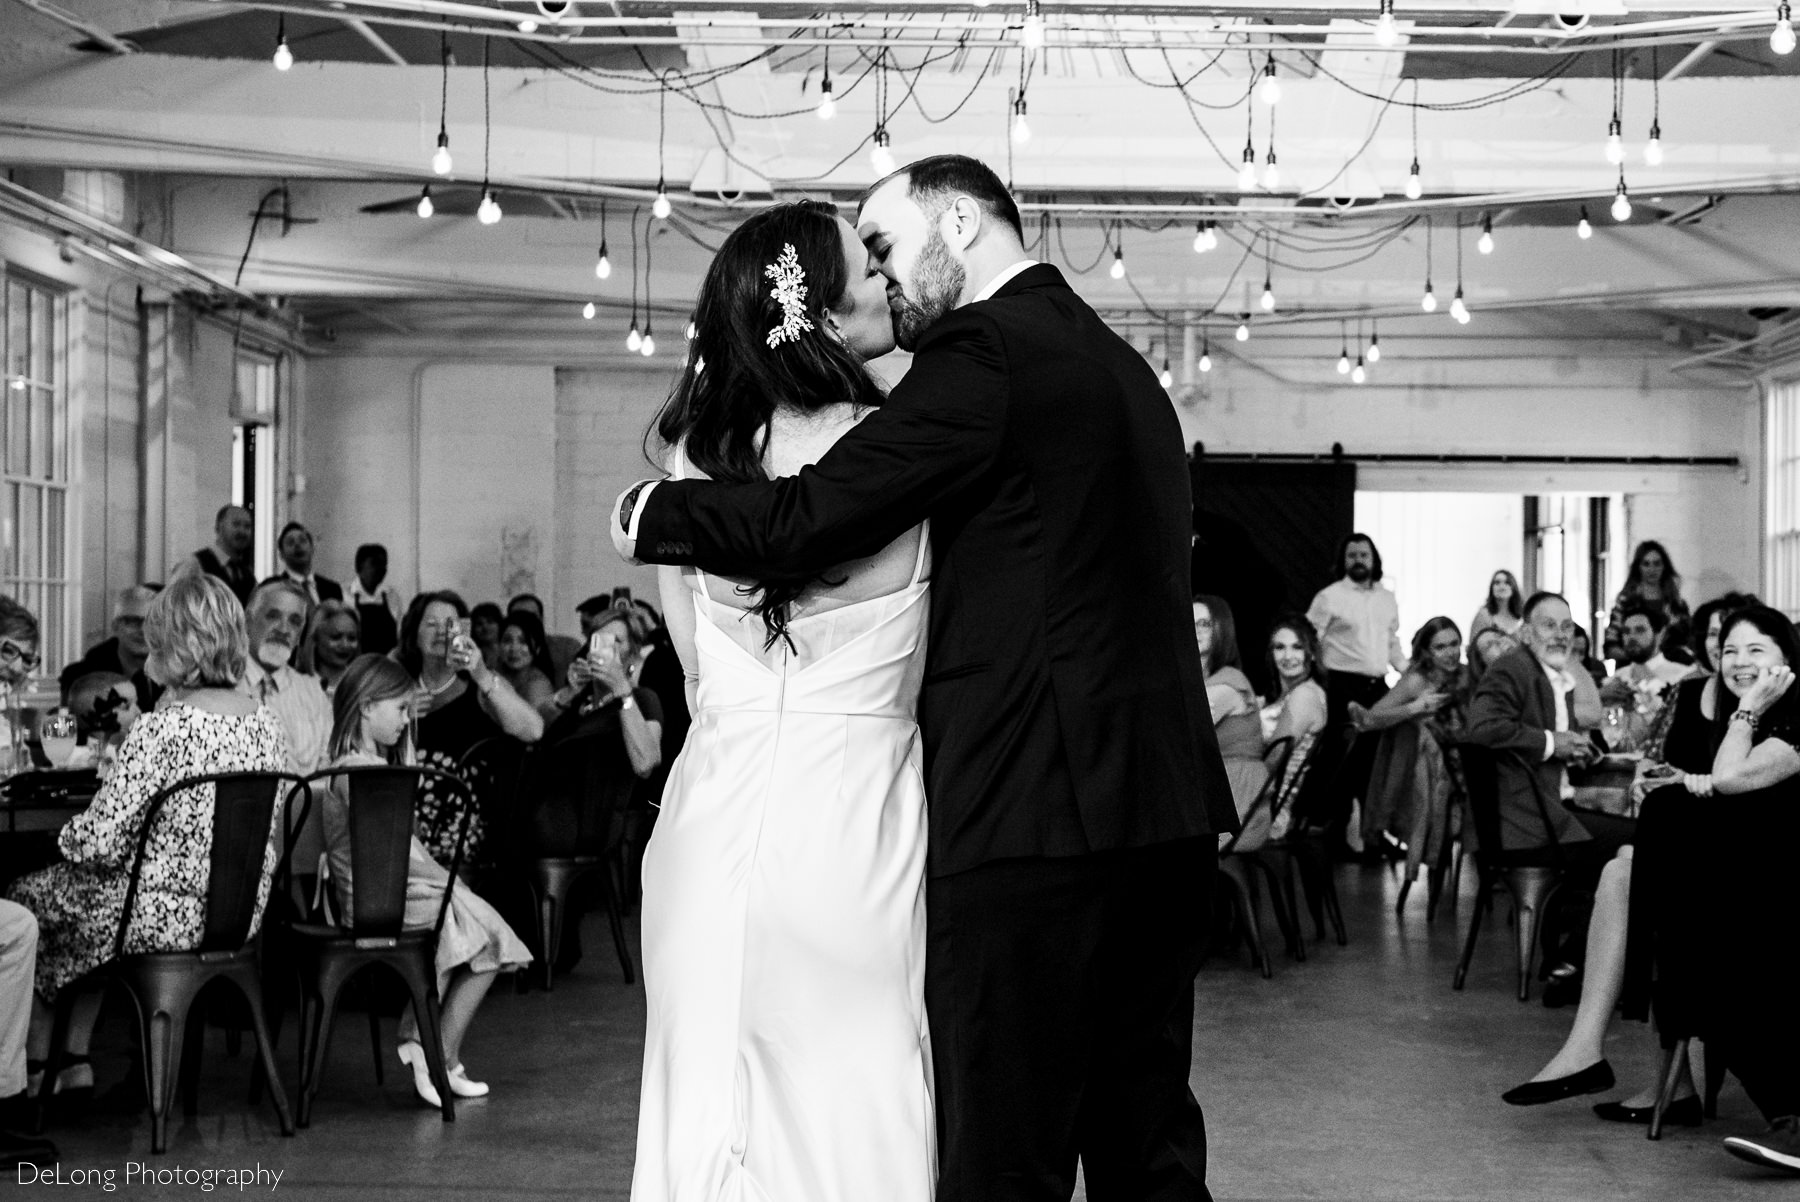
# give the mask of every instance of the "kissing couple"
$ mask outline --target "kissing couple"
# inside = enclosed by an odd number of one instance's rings
[[[688,364],[657,421],[668,477],[621,493],[609,527],[622,556],[659,566],[662,601],[696,716],[645,855],[642,930],[648,1019],[632,1202],[1059,1202],[1072,1196],[1079,1162],[1093,1202],[1207,1200],[1205,1122],[1189,1084],[1195,977],[1208,931],[1217,842],[1237,821],[1212,730],[1190,615],[1191,489],[1179,422],[1151,367],[1076,294],[1056,268],[1028,258],[1016,203],[985,163],[949,154],[915,162],[874,185],[851,224],[826,203],[799,200],[757,212],[726,239],[702,282]],[[914,358],[888,395],[864,365],[900,346]]]

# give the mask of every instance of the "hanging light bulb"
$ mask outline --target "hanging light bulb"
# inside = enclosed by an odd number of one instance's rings
[[[1367,376],[1363,358],[1360,354],[1350,373],[1352,383],[1359,385],[1365,383]]]
[[[1021,45],[1028,51],[1041,50],[1045,44],[1045,29],[1040,7],[1039,0],[1026,0],[1026,5],[1021,34]]]
[[[493,190],[484,187],[483,196],[477,208],[477,218],[483,225],[494,225],[501,220],[503,213]]]
[[[1262,179],[1263,186],[1266,190],[1273,191],[1278,188],[1280,177],[1275,152],[1271,144],[1267,154]]]
[[[285,16],[281,16],[278,23],[278,38],[277,45],[273,53],[273,65],[278,71],[287,72],[294,64],[294,57],[285,36]]]
[[[434,173],[441,176],[449,174],[452,170],[453,162],[449,149],[449,142],[446,130],[441,128],[438,137],[436,147],[431,159],[431,166]]]
[[[652,205],[653,216],[658,219],[667,219],[671,214],[672,208],[663,179],[659,178],[656,193]]]
[[[1258,90],[1258,96],[1266,105],[1273,106],[1279,103],[1282,95],[1282,88],[1276,74],[1276,67],[1271,53],[1268,59]]]
[[[595,277],[600,280],[608,279],[613,271],[608,255],[606,242],[604,238],[599,248],[598,256],[594,269]]]
[[[1389,47],[1396,45],[1399,39],[1399,32],[1395,18],[1393,0],[1380,0],[1378,16],[1375,23],[1374,39],[1380,46]]]
[[[1622,140],[1622,126],[1619,118],[1615,115],[1609,124],[1607,137],[1605,145],[1605,157],[1607,162],[1614,165],[1621,164],[1624,160],[1624,150]]]
[[[1492,225],[1491,214],[1484,214],[1482,230],[1477,243],[1477,250],[1484,255],[1491,255],[1495,245],[1492,233]]]
[[[1405,184],[1404,193],[1408,199],[1417,200],[1422,196],[1422,184],[1419,161],[1415,158],[1411,164],[1408,177]]]
[[[1026,118],[1026,99],[1021,96],[1015,100],[1013,108],[1014,114],[1010,135],[1014,146],[1024,147],[1031,140],[1031,130]]]
[[[1208,241],[1207,223],[1203,220],[1197,223],[1196,234],[1193,244],[1194,253],[1203,254],[1210,250],[1211,246]]]
[[[428,184],[423,187],[416,209],[418,216],[423,219],[430,218],[434,213],[435,209]]]
[[[1238,342],[1247,342],[1250,337],[1250,331],[1247,319],[1241,321],[1236,330],[1235,337]]]
[[[585,303],[582,309],[582,317],[587,320],[592,320],[596,316],[597,308],[594,302],[590,301]]]
[[[1372,330],[1371,336],[1366,353],[1367,361],[1372,364],[1380,361],[1381,355],[1378,333]]]
[[[816,110],[818,118],[822,121],[829,121],[835,116],[836,108],[831,79],[827,70],[821,82],[821,98]]]
[[[1616,222],[1624,222],[1629,220],[1632,214],[1632,207],[1623,176],[1621,176],[1611,207],[1611,215]]]
[[[1217,222],[1208,221],[1205,234],[1206,240],[1206,249],[1209,251],[1217,249],[1219,242],[1217,231]]]
[[[1243,160],[1239,170],[1237,182],[1240,191],[1251,191],[1255,189],[1257,182],[1256,159],[1253,146],[1247,142],[1244,152]]]
[[[1471,317],[1465,303],[1463,289],[1459,283],[1449,308],[1449,315],[1460,324],[1467,324]]]
[[[1114,280],[1120,280],[1125,277],[1126,271],[1122,256],[1122,249],[1115,247],[1115,255],[1112,265],[1109,270],[1110,277]]]
[[[643,343],[643,339],[634,316],[626,340],[627,351],[634,352],[640,352]]]
[[[517,21],[517,28],[521,33],[530,34],[537,32],[539,25],[536,20],[529,18],[525,18]]]
[[[1660,143],[1660,126],[1658,122],[1653,122],[1648,139],[1644,147],[1643,156],[1645,164],[1652,167],[1660,166],[1664,160],[1663,150]]]
[[[1159,381],[1162,387],[1168,389],[1172,387],[1173,383],[1173,376],[1169,359],[1165,356],[1159,376]]]
[[[685,328],[684,332],[684,336],[687,341],[692,342],[697,336],[697,327],[695,322],[690,319]]]
[[[1428,279],[1425,284],[1424,292],[1421,299],[1420,306],[1424,313],[1434,313],[1439,306],[1430,280]]]
[[[870,157],[871,165],[879,177],[884,177],[896,171],[896,163],[891,148],[891,140],[884,126],[878,126],[874,134]]]
[[[1213,366],[1210,355],[1209,342],[1203,338],[1202,352],[1198,362],[1198,368],[1201,373],[1209,373]]]
[[[1337,363],[1337,372],[1341,375],[1350,373],[1351,367],[1351,363],[1348,357],[1346,348],[1341,351],[1340,358]]]
[[[1578,237],[1583,240],[1591,238],[1593,232],[1585,205],[1580,207],[1580,214],[1577,229]]]
[[[1273,313],[1276,307],[1276,299],[1272,289],[1272,283],[1270,278],[1265,276],[1265,286],[1260,299],[1260,305],[1265,312]]]
[[[1796,34],[1792,25],[1790,4],[1784,0],[1777,7],[1777,19],[1770,37],[1770,48],[1774,53],[1785,56],[1794,52],[1797,43]]]
[[[640,352],[646,359],[655,355],[655,342],[651,329],[651,325],[647,317],[640,345]]]

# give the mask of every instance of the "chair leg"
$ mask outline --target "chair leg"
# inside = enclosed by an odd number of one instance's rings
[[[365,1003],[376,1083],[379,1087],[385,1084],[385,1073],[380,1020],[372,995]]]
[[[1477,944],[1483,919],[1489,904],[1491,883],[1483,873],[1477,887],[1477,894],[1462,952],[1453,979],[1453,989],[1459,991],[1464,988],[1466,978]]]
[[[204,1007],[194,1006],[187,1017],[181,1061],[178,1072],[178,1084],[181,1096],[183,1116],[190,1119],[198,1114],[198,1091],[201,1054],[204,1048],[206,1016]]]
[[[621,965],[625,984],[635,983],[635,971],[626,939],[621,909],[620,892],[616,886],[614,873],[611,864],[604,864],[599,871],[603,881],[604,899],[607,908],[611,933]]]
[[[286,1093],[279,1076],[273,1040],[267,1021],[257,978],[253,969],[245,965],[239,970],[228,975],[245,997],[262,1072],[269,1082],[271,1099],[276,1111],[281,1132],[285,1137],[295,1136],[296,1126],[289,1107]]]
[[[1230,884],[1235,907],[1242,926],[1254,965],[1258,967],[1264,979],[1272,978],[1272,964],[1261,934],[1253,883],[1244,868],[1232,857],[1225,857],[1221,862],[1221,874]]]
[[[1715,1054],[1711,1047],[1702,1045],[1705,1054],[1704,1065],[1704,1117],[1716,1120],[1718,1098],[1722,1090],[1727,1069],[1723,1056]]]
[[[1269,888],[1270,906],[1284,941],[1285,951],[1299,963],[1305,962],[1305,949],[1298,927],[1297,915],[1287,905],[1283,895],[1282,876],[1268,860],[1269,849],[1260,849],[1245,856],[1247,863],[1265,878]]]
[[[151,1113],[152,1153],[161,1154],[167,1151],[167,1124],[176,1084],[176,1070],[182,1060],[188,1014],[201,982],[184,974],[148,975],[129,984],[138,1006],[145,1064],[146,1089]]]
[[[1317,864],[1309,850],[1295,850],[1295,861],[1308,908],[1314,923],[1316,938],[1322,942],[1326,936],[1326,924],[1324,890],[1318,879]]]
[[[1690,1041],[1682,1038],[1674,1047],[1662,1049],[1659,1069],[1659,1087],[1650,1122],[1647,1138],[1654,1141],[1660,1140],[1666,1111],[1671,1102],[1690,1049]]]
[[[354,970],[347,971],[334,961],[317,968],[308,978],[308,987],[303,996],[301,1078],[297,1111],[298,1127],[309,1126],[314,1102],[328,1054],[331,1027],[341,989]]]
[[[1395,908],[1396,918],[1403,918],[1406,902],[1414,882],[1410,879],[1403,879],[1398,892]]]
[[[434,967],[427,951],[419,960],[396,964],[407,984],[419,1029],[420,1043],[426,1057],[431,1081],[440,1098],[443,1122],[455,1121],[454,1096],[449,1087],[446,1063],[442,1047],[440,1018]]]
[[[1517,920],[1515,929],[1518,981],[1518,1001],[1528,1001],[1532,967],[1543,916],[1556,886],[1556,875],[1550,870],[1539,868],[1509,870],[1507,877],[1514,899]]]
[[[542,986],[547,993],[553,989],[554,962],[560,946],[561,934],[562,903],[564,899],[551,882],[544,882],[544,886],[538,896],[539,941],[541,953]]]
[[[1332,927],[1335,941],[1339,947],[1347,946],[1347,937],[1345,924],[1335,885],[1334,869],[1329,859],[1321,851],[1320,868],[1321,891],[1327,917]]]

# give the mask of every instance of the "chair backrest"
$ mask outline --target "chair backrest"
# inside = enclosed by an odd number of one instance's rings
[[[1471,813],[1474,820],[1478,854],[1491,858],[1499,857],[1505,850],[1501,835],[1500,808],[1500,769],[1503,764],[1512,764],[1530,784],[1553,856],[1560,858],[1560,846],[1534,766],[1516,751],[1499,751],[1477,744],[1463,743],[1457,745]]]
[[[329,789],[340,785],[348,791],[347,827],[351,860],[350,905],[342,917],[350,934],[357,939],[392,939],[403,930],[415,806],[423,781],[432,780],[435,789],[458,800],[457,832],[447,885],[433,929],[440,932],[455,885],[476,797],[466,782],[454,774],[430,768],[372,765],[323,769],[307,779]]]
[[[510,735],[497,735],[476,741],[457,760],[456,773],[468,787],[485,830],[491,833],[505,831],[513,821],[516,812],[515,799],[519,795],[521,778],[531,748]]]
[[[1221,849],[1224,854],[1235,851],[1249,838],[1251,845],[1243,849],[1252,850],[1266,842],[1273,819],[1286,764],[1293,750],[1294,740],[1291,736],[1283,736],[1265,745],[1262,759],[1266,769],[1265,779],[1243,817],[1238,833]]]
[[[273,829],[275,810],[284,782],[309,799],[311,793],[304,779],[287,772],[237,772],[196,775],[164,788],[150,799],[139,833],[114,946],[114,956],[122,956],[136,900],[149,837],[165,805],[177,795],[210,786],[214,791],[206,907],[201,942],[194,950],[202,954],[239,951],[251,938],[257,900],[262,888],[266,858]]]
[[[1281,781],[1277,784],[1271,807],[1272,817],[1279,817],[1283,809],[1296,805],[1312,769],[1320,754],[1322,738],[1319,733],[1307,737],[1293,747],[1284,762]]]
[[[601,739],[618,744],[621,737],[616,726],[593,731],[577,731],[555,741],[537,746],[526,760],[520,783],[520,796],[526,803],[518,809],[524,852],[529,855],[605,855],[623,837],[625,812],[638,781],[623,745],[601,746]]]

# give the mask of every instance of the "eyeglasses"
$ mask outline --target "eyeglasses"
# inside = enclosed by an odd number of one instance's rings
[[[1196,629],[1205,628],[1211,628],[1215,626],[1215,621],[1210,618],[1200,618],[1194,620],[1193,624]]]
[[[8,666],[21,665],[28,670],[36,668],[41,662],[41,656],[34,652],[28,651],[9,639],[0,639],[0,663]]]

